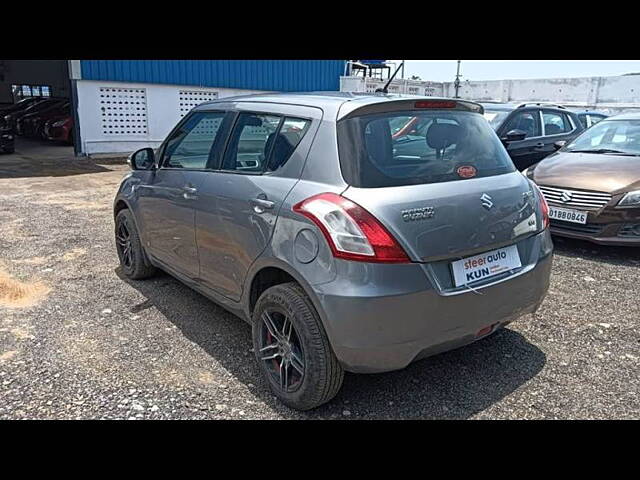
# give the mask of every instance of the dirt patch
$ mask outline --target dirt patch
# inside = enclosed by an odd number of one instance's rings
[[[198,381],[202,384],[207,385],[211,385],[215,383],[215,379],[214,375],[210,372],[206,371],[201,371],[198,375]]]
[[[40,282],[23,282],[12,278],[9,274],[4,271],[0,270],[0,306],[12,308],[23,308],[32,306],[36,304],[45,297],[50,290],[50,288]]]
[[[12,358],[16,356],[18,352],[15,350],[10,350],[0,354],[0,363],[11,360]]]
[[[17,327],[10,330],[10,331],[14,336],[15,338],[19,340],[24,340],[33,339],[36,337],[30,333],[28,329],[20,327]]]
[[[109,205],[107,201],[87,201],[67,196],[52,194],[47,197],[45,201],[41,202],[34,202],[40,205],[58,205],[68,211],[91,211],[108,209]]]
[[[82,248],[75,248],[63,254],[63,258],[65,261],[69,261],[74,260],[86,254],[87,253],[86,249]]]
[[[22,259],[13,260],[13,263],[17,264],[36,265],[43,265],[48,262],[48,257],[40,256],[35,256],[37,257],[33,257]]]

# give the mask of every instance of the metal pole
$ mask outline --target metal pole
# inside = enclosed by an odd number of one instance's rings
[[[455,90],[455,98],[459,98],[460,77],[460,65],[461,61],[459,59],[457,62],[457,71],[455,80],[454,84]]]

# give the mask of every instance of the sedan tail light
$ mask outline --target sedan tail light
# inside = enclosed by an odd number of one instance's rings
[[[409,263],[410,259],[402,248],[391,234],[374,216],[357,204],[339,195],[332,193],[323,193],[311,197],[295,205],[292,210],[309,218],[318,226],[324,235],[335,257],[350,260],[378,263]]]

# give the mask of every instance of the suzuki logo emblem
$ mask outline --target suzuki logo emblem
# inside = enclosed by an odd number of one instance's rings
[[[570,192],[564,191],[563,191],[561,195],[561,198],[562,202],[566,203],[572,200],[572,195]]]
[[[484,193],[480,198],[482,203],[482,206],[486,208],[488,210],[492,208],[494,204],[493,205],[492,198],[488,194]]]

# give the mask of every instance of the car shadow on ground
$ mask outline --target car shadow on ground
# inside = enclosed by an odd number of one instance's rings
[[[600,245],[582,240],[565,237],[554,236],[553,235],[554,253],[569,257],[579,258],[617,265],[640,265],[640,243],[638,247]]]
[[[25,139],[21,138],[16,140],[16,152],[9,154],[0,154],[0,179],[50,176],[54,177],[76,175],[90,173],[97,173],[109,171],[109,169],[97,164],[94,160],[87,158],[74,156],[73,147],[34,139]]]
[[[513,392],[540,372],[546,362],[545,354],[516,331],[506,328],[474,344],[416,362],[403,370],[389,373],[364,375],[346,374],[342,389],[333,401],[310,412],[296,412],[277,402],[260,375],[251,350],[251,330],[248,324],[167,274],[161,273],[158,277],[145,281],[131,281],[122,276],[118,267],[116,274],[143,295],[147,300],[131,308],[132,313],[154,306],[189,339],[197,344],[239,381],[247,385],[253,394],[286,418],[348,418],[372,418],[391,419],[430,418],[465,419],[484,410]],[[530,315],[520,321],[531,321]]]

